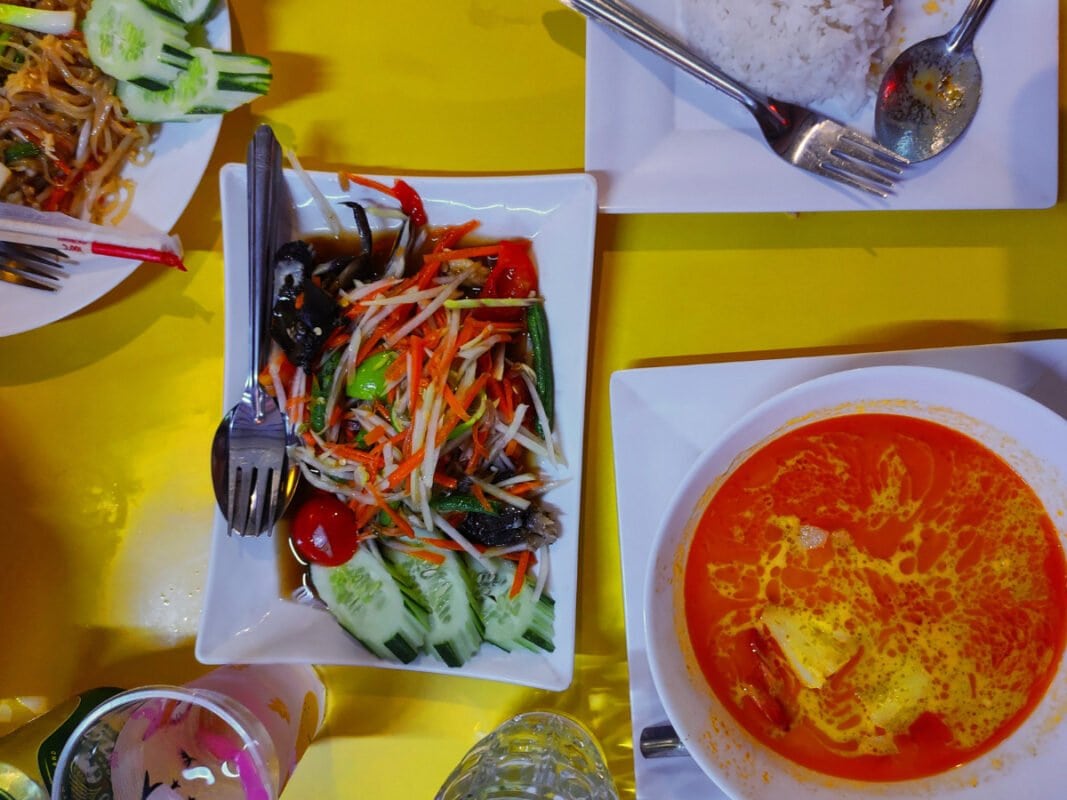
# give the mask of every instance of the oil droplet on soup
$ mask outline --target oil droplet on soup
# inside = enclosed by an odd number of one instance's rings
[[[1064,648],[1066,591],[1064,554],[1054,525],[1034,492],[1001,458],[975,440],[940,424],[900,415],[856,414],[825,420],[791,431],[753,453],[724,481],[701,516],[686,563],[685,600],[688,631],[701,668],[712,690],[746,729],[778,753],[819,772],[863,780],[903,780],[940,772],[984,754],[1020,725],[1048,688]]]

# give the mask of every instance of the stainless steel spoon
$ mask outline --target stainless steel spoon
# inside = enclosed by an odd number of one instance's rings
[[[982,89],[981,69],[972,47],[973,38],[994,0],[971,0],[960,21],[946,34],[917,43],[900,54],[883,76],[875,106],[875,136],[879,143],[913,162],[929,159],[951,145],[969,126],[978,108]]]
[[[690,754],[677,732],[670,723],[666,722],[645,727],[640,733],[639,748],[642,756],[647,759],[652,759],[678,757],[686,757]]]
[[[273,284],[273,257],[281,235],[281,205],[284,194],[280,147],[269,126],[261,126],[255,133],[248,149],[249,297],[250,351],[248,378],[241,399],[222,420],[215,434],[211,451],[211,472],[217,502],[229,525],[228,531],[254,536],[270,531],[287,507],[296,487],[298,474],[296,466],[288,457],[288,445],[294,441],[291,426],[274,399],[263,390],[258,380],[269,351],[269,324]]]

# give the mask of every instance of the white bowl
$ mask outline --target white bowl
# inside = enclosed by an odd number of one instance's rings
[[[991,381],[952,371],[922,367],[871,367],[835,373],[797,386],[750,411],[702,455],[679,487],[658,530],[646,584],[645,624],[651,673],[668,716],[697,763],[734,800],[877,798],[956,797],[972,800],[1063,797],[1062,753],[1067,752],[1067,726],[1060,724],[1067,710],[1067,671],[1062,662],[1043,700],[1018,730],[983,757],[936,776],[900,782],[862,782],[829,776],[803,767],[770,750],[741,727],[708,687],[688,641],[682,596],[685,561],[697,522],[721,480],[755,448],[791,429],[823,418],[861,411],[904,414],[938,422],[970,435],[1003,457],[1034,490],[1057,527],[1062,545],[1067,545],[1067,421],[1030,398]]]

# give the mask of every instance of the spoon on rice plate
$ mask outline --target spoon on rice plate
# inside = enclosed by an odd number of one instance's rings
[[[959,22],[945,35],[921,41],[900,54],[883,76],[875,105],[875,133],[877,141],[912,162],[924,161],[940,153],[960,137],[970,124],[978,108],[982,89],[981,70],[972,46],[973,38],[994,0],[971,0]]]

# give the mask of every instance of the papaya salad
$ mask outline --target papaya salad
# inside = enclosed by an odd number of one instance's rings
[[[399,179],[391,186],[346,173],[341,182],[373,193],[369,202],[347,202],[358,232],[347,251],[336,242],[293,241],[280,247],[275,260],[275,296],[271,325],[273,351],[260,380],[285,408],[300,440],[289,453],[299,465],[307,496],[295,502],[288,525],[291,550],[306,568],[311,592],[352,636],[380,658],[409,663],[425,653],[452,667],[462,666],[487,643],[506,650],[553,651],[554,602],[546,589],[550,547],[560,528],[543,497],[555,484],[548,473],[564,464],[554,433],[554,389],[547,321],[530,240],[479,238],[476,219],[458,226],[432,227],[416,190]]]

